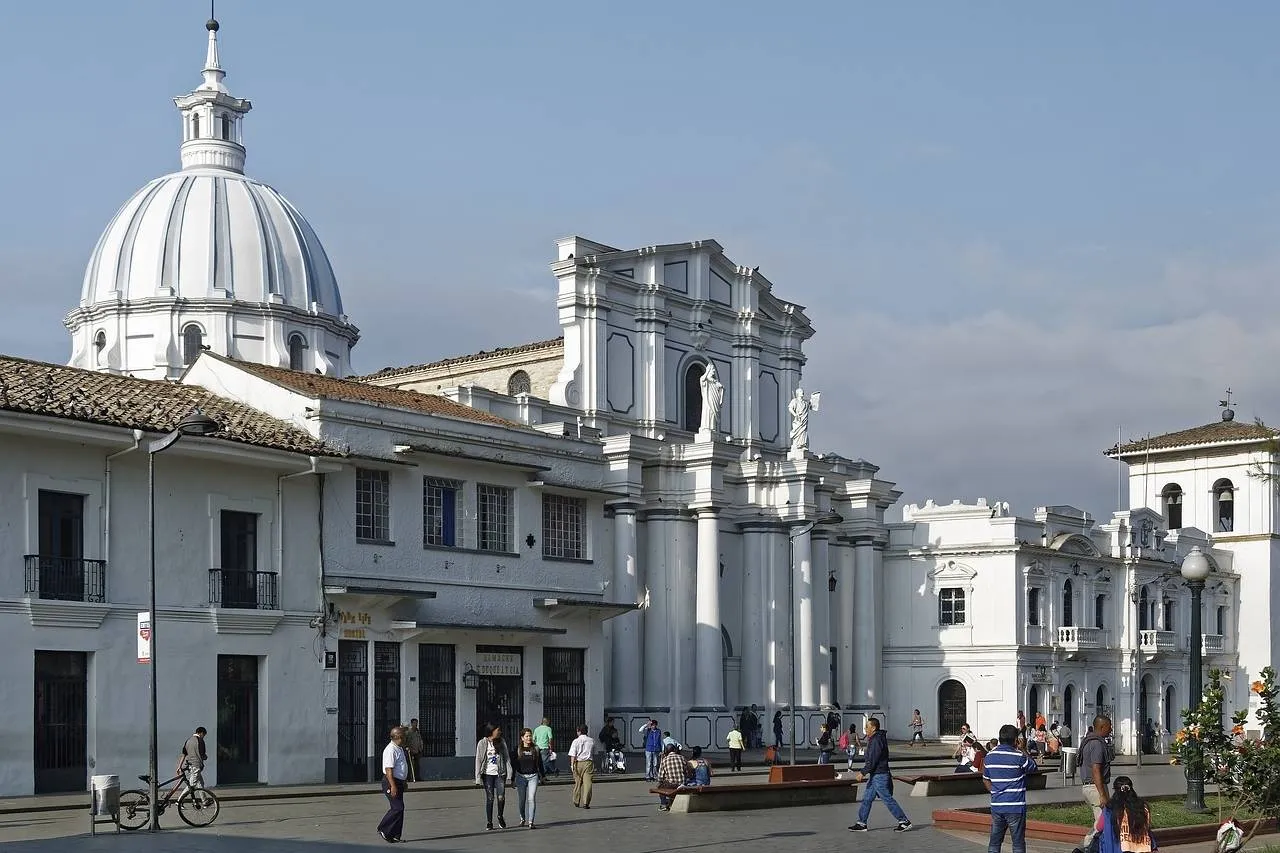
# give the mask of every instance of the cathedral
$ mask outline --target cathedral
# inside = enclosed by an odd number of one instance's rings
[[[6,716],[36,748],[0,759],[0,795],[82,789],[91,772],[139,772],[148,682],[132,648],[149,590],[147,553],[155,562],[154,665],[159,669],[162,744],[176,743],[201,722],[211,730],[210,783],[367,781],[390,725],[420,719],[423,776],[468,776],[477,730],[490,723],[512,730],[549,718],[563,747],[573,726],[613,716],[636,751],[641,723],[652,716],[684,743],[718,750],[743,707],[785,714],[784,739],[810,744],[832,711],[847,725],[875,714],[899,738],[914,708],[922,709],[928,738],[953,737],[966,722],[987,737],[1021,711],[1064,721],[1081,733],[1096,712],[1115,716],[1120,750],[1136,751],[1144,721],[1175,731],[1188,693],[1190,598],[1176,571],[1193,550],[1210,560],[1202,649],[1209,663],[1236,675],[1231,704],[1246,707],[1248,682],[1275,657],[1276,493],[1247,472],[1277,461],[1271,432],[1231,419],[1105,450],[1129,471],[1131,507],[1100,523],[1080,508],[1046,505],[1021,518],[1000,500],[897,506],[902,493],[871,461],[809,446],[825,390],[804,384],[805,343],[816,333],[807,310],[711,239],[624,249],[576,236],[558,240],[550,267],[561,330],[557,338],[356,375],[351,358],[361,333],[344,312],[337,275],[313,227],[278,190],[245,175],[248,100],[230,94],[218,52],[219,22],[210,20],[200,85],[178,99],[180,170],[149,181],[116,212],[89,256],[79,303],[66,317],[72,348],[68,367],[0,356],[1,557],[11,569],[0,591],[0,626],[13,652],[2,665]],[[160,456],[146,442],[168,432],[173,449]]]

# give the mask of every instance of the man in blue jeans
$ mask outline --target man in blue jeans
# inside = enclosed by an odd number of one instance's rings
[[[853,832],[868,832],[867,822],[873,801],[877,798],[882,800],[898,823],[895,832],[904,832],[912,829],[912,823],[893,796],[887,736],[880,728],[879,720],[871,716],[866,722],[865,731],[867,737],[864,769],[855,776],[855,781],[865,781],[866,787],[859,811],[857,822],[848,829]]]
[[[646,780],[652,782],[657,781],[659,773],[659,759],[663,751],[662,733],[655,719],[650,719],[647,725],[641,729],[641,733],[644,737],[644,746],[646,757]]]
[[[1026,853],[1025,839],[1027,775],[1038,770],[1036,763],[1028,754],[1015,748],[1019,733],[1015,726],[1007,724],[1000,728],[998,745],[987,754],[984,765],[983,778],[984,784],[990,795],[992,825],[988,853],[1000,853],[1007,829],[1012,836],[1012,853]]]

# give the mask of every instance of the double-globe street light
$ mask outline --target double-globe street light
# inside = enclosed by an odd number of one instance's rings
[[[1199,547],[1195,546],[1188,553],[1181,565],[1180,573],[1191,591],[1191,608],[1189,696],[1188,709],[1197,710],[1202,702],[1202,616],[1201,609],[1202,593],[1211,570],[1209,561]],[[1204,800],[1203,756],[1198,740],[1192,737],[1189,741],[1194,752],[1187,764],[1187,789],[1185,807],[1189,813],[1202,813],[1206,811]]]
[[[149,832],[159,830],[158,795],[158,712],[156,641],[156,630],[158,619],[156,596],[155,469],[155,456],[172,446],[185,436],[206,436],[219,431],[220,425],[197,408],[184,418],[171,433],[148,444],[148,503],[149,517],[148,528],[150,544],[149,569],[150,646],[148,655],[150,688],[149,705],[149,760],[148,764]]]
[[[815,528],[821,525],[839,524],[845,519],[833,511],[817,519],[796,524],[789,533],[788,588],[789,618],[790,684],[789,709],[791,719],[789,761],[791,765],[796,765],[796,704],[797,684],[795,613],[796,609],[795,590],[795,574],[798,568],[795,564],[795,541],[797,537],[809,533]],[[809,559],[811,576],[812,575],[812,550]],[[812,576],[810,582],[812,596],[813,580]]]

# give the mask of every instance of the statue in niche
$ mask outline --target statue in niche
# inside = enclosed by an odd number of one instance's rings
[[[818,411],[820,406],[820,392],[816,392],[807,399],[802,388],[798,386],[793,398],[788,405],[788,411],[792,419],[790,434],[791,443],[790,447],[793,452],[804,451],[808,446],[808,430],[810,413]]]
[[[717,429],[724,397],[724,385],[718,380],[715,363],[709,362],[705,371],[699,381],[702,399],[702,406],[699,430],[711,432]]]

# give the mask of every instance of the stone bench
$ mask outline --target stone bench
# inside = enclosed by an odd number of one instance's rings
[[[895,780],[912,786],[910,797],[916,797],[979,794],[985,794],[986,790],[981,772],[970,772],[958,773],[953,772],[942,774],[894,775]],[[1027,775],[1027,790],[1043,790],[1047,787],[1048,771],[1040,770]]]
[[[649,792],[672,797],[671,811],[677,813],[707,812],[853,803],[858,801],[857,785],[849,781],[829,779],[816,781],[800,781],[754,784],[729,784],[700,787],[683,786],[679,788],[654,787]]]
[[[768,782],[772,784],[793,782],[828,781],[835,780],[837,776],[835,766],[831,764],[809,764],[804,765],[775,765],[769,768]]]

